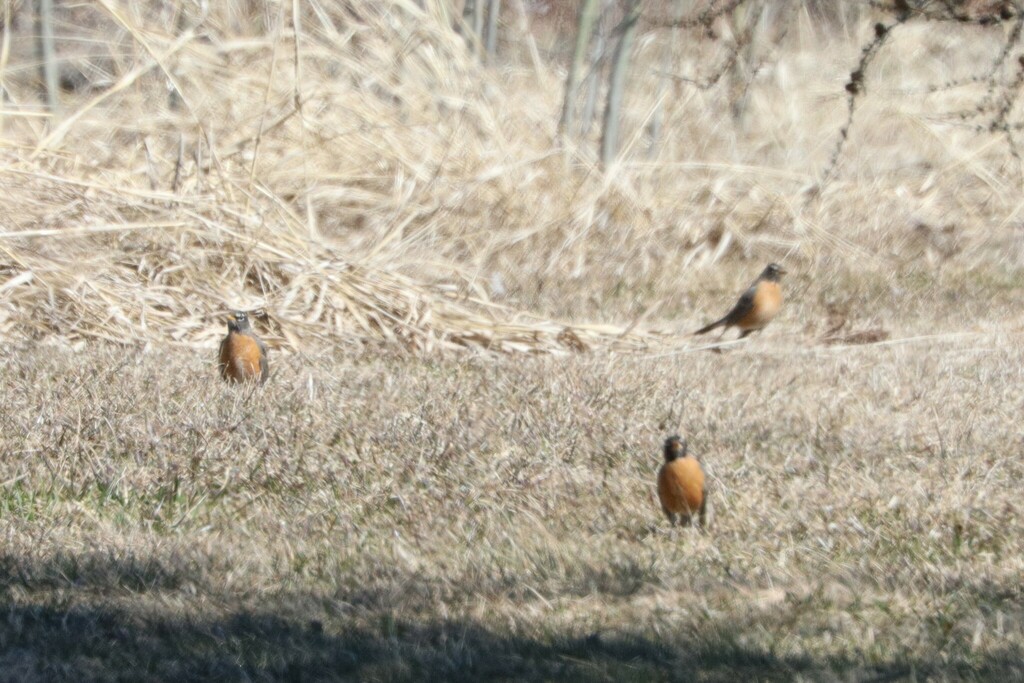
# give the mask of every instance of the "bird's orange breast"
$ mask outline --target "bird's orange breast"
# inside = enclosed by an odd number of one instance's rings
[[[700,509],[704,496],[704,474],[700,465],[696,459],[688,456],[665,463],[660,470],[658,478],[658,492],[662,505],[670,512],[675,513],[692,514]]]
[[[764,280],[757,284],[753,304],[750,309],[736,324],[741,330],[756,330],[764,327],[776,316],[780,309],[783,301],[781,288],[777,282]]]
[[[247,335],[231,331],[221,344],[220,353],[220,367],[222,376],[226,379],[238,382],[246,380],[259,378],[261,373],[261,351],[255,339]]]

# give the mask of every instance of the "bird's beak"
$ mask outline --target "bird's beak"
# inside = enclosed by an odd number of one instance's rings
[[[778,269],[780,274],[787,274],[788,272],[786,269],[780,266]]]

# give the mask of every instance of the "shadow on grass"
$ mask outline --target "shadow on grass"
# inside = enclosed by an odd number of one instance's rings
[[[124,610],[101,608],[24,607],[6,610],[0,666],[4,680],[205,680],[230,681],[425,680],[686,680],[701,671],[701,679],[738,680],[754,678],[786,678],[811,666],[809,662],[788,662],[733,647],[679,651],[644,638],[565,637],[555,633],[543,640],[497,633],[473,621],[436,619],[420,622],[381,617],[379,628],[354,627],[327,633],[319,621],[301,621],[245,611],[217,620],[163,619],[141,618]]]
[[[429,610],[410,610],[389,591],[387,598],[336,594],[328,598],[295,594],[252,608],[226,596],[204,597],[180,570],[164,568],[154,561],[104,562],[96,556],[76,560],[77,578],[66,575],[68,557],[34,566],[0,555],[0,677],[0,681],[162,681],[497,680],[730,681],[753,680],[904,680],[909,676],[948,678],[1019,680],[1024,674],[1020,650],[969,662],[892,661],[869,667],[850,660],[781,655],[741,644],[754,626],[718,620],[701,628],[699,634],[634,632],[618,628],[616,635],[570,632],[558,627],[559,619],[534,625],[520,623],[506,628],[468,618],[444,618]],[[369,610],[353,607],[353,602],[374,606]]]

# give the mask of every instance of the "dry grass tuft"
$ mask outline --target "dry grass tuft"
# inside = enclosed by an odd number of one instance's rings
[[[495,156],[494,146],[502,147],[495,97],[476,92],[491,79],[465,50],[460,38],[412,3],[398,3],[351,17],[341,8],[312,17],[308,35],[281,28],[261,36],[230,35],[215,11],[199,27],[178,37],[163,32],[157,19],[130,15],[102,2],[93,8],[98,32],[117,24],[125,33],[117,49],[142,49],[148,56],[101,93],[82,98],[77,109],[45,134],[33,119],[14,119],[17,132],[35,147],[9,147],[2,176],[8,199],[3,237],[10,260],[6,264],[5,331],[134,342],[167,339],[202,344],[211,341],[211,316],[225,307],[266,306],[286,345],[341,339],[397,341],[416,349],[472,345],[496,349],[555,349],[566,326],[542,321],[518,322],[510,312],[491,304],[454,261],[425,264],[449,281],[426,283],[403,274],[402,267],[425,254],[446,216],[485,195],[491,203],[515,192],[525,168],[506,168],[508,154]],[[581,326],[571,333],[583,343],[632,342],[638,337],[611,327]],[[296,52],[305,80],[283,78],[285,55]],[[172,108],[165,85],[175,87],[177,106]]]
[[[296,31],[289,12],[247,13],[233,2],[194,15],[195,6],[165,3],[161,14],[104,2],[64,7],[59,34],[78,37],[59,46],[89,85],[63,93],[65,116],[47,125],[34,109],[29,33],[12,32],[9,58],[0,71],[10,101],[0,120],[7,140],[0,152],[0,245],[0,335],[98,339],[130,344],[168,341],[208,347],[220,330],[216,316],[227,307],[267,308],[271,340],[292,350],[339,342],[389,341],[420,349],[466,346],[518,351],[661,347],[657,319],[700,320],[707,286],[734,289],[766,260],[786,260],[820,282],[848,264],[879,273],[923,267],[964,271],[1019,240],[1012,234],[1016,207],[998,146],[977,146],[978,134],[929,118],[929,112],[953,109],[969,95],[963,90],[911,94],[934,78],[938,62],[886,77],[904,54],[990,56],[968,27],[937,35],[926,26],[905,26],[875,61],[871,93],[863,97],[854,126],[835,180],[824,189],[813,184],[844,113],[839,79],[871,22],[866,19],[844,42],[800,21],[779,46],[759,44],[744,117],[729,125],[719,116],[733,87],[703,90],[677,79],[660,115],[666,136],[656,150],[642,151],[661,66],[663,33],[640,40],[623,161],[603,174],[594,168],[587,141],[563,154],[551,146],[561,75],[558,65],[518,54],[532,40],[512,23],[503,68],[484,69],[448,25],[444,3],[398,1],[308,7]],[[674,69],[699,72],[718,44],[699,42],[673,50]],[[729,283],[691,277],[707,264],[752,259]]]

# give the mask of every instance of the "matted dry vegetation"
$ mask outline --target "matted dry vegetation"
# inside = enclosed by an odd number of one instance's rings
[[[297,35],[284,7],[253,13],[234,3],[212,6],[202,18],[191,4],[94,2],[69,7],[59,33],[80,37],[67,43],[68,60],[98,85],[64,94],[64,117],[47,129],[31,106],[33,68],[27,31],[5,33],[10,54],[1,70],[11,101],[3,113],[1,334],[212,345],[225,306],[266,307],[272,344],[294,349],[338,342],[392,340],[417,348],[458,345],[541,351],[617,343],[636,348],[664,342],[649,319],[694,324],[706,317],[704,293],[745,281],[766,259],[785,260],[804,273],[811,297],[837,272],[853,266],[887,279],[893,272],[926,278],[943,265],[956,270],[1017,265],[1020,247],[1016,226],[1018,176],[1004,138],[960,127],[956,112],[984,98],[985,83],[930,93],[930,85],[983,70],[999,53],[998,27],[906,25],[876,61],[835,180],[823,189],[814,184],[830,157],[847,110],[842,84],[871,25],[860,20],[849,37],[820,31],[801,18],[777,46],[768,30],[743,121],[728,119],[729,89],[702,90],[676,79],[661,105],[666,136],[653,157],[643,152],[666,33],[640,40],[622,163],[602,173],[594,166],[586,144],[566,155],[551,147],[560,91],[560,70],[528,57],[529,36],[511,31],[508,64],[497,70],[483,68],[443,21],[442,3],[316,3],[302,14]],[[679,75],[715,72],[720,45],[680,41],[672,64]],[[707,266],[732,255],[755,259],[741,273]],[[828,312],[819,301],[813,316],[823,325]]]
[[[485,68],[451,29],[444,2],[305,2],[295,29],[290,4],[135,2],[97,1],[59,6],[63,53],[85,79],[71,78],[61,119],[45,125],[35,102],[29,31],[15,26],[0,44],[0,74],[8,99],[0,112],[0,336],[9,343],[0,358],[0,603],[0,680],[608,679],[613,680],[944,680],[1024,677],[1021,483],[1021,171],[1004,134],[981,132],[963,112],[1000,96],[984,74],[1012,27],[907,22],[877,54],[832,181],[819,185],[848,112],[844,86],[877,17],[865,9],[825,28],[796,11],[785,31],[768,24],[742,119],[729,115],[733,87],[703,89],[676,77],[662,103],[663,143],[645,150],[668,33],[641,32],[626,113],[623,160],[599,170],[588,139],[564,151],[552,146],[563,75],[554,28],[510,1],[500,64]],[[711,534],[669,533],[652,497],[661,438],[681,429],[709,470],[715,516]],[[788,266],[786,307],[765,334],[716,356],[682,334],[719,315],[769,259]],[[264,390],[239,390],[217,381],[212,351],[227,307],[263,307],[273,377]],[[728,38],[676,42],[673,75],[704,79],[728,52]]]

